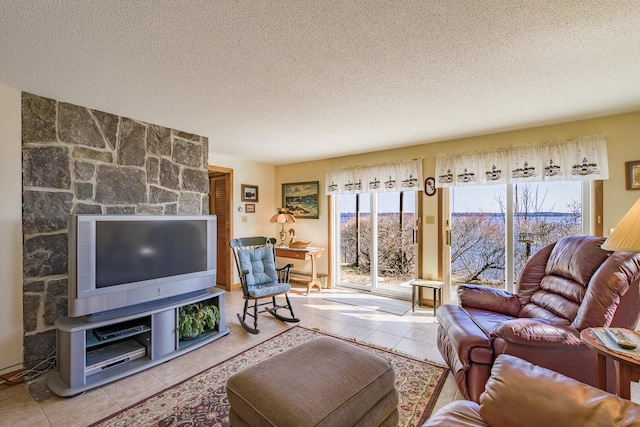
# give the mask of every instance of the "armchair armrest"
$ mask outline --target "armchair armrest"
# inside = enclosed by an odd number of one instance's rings
[[[570,326],[551,322],[543,319],[525,318],[518,318],[505,321],[496,326],[490,335],[492,339],[500,338],[513,344],[542,346],[575,345],[582,345],[579,331]]]
[[[290,275],[290,269],[294,267],[294,264],[290,263],[280,268],[276,268],[276,270],[278,277],[278,282],[281,283],[289,283]]]
[[[521,307],[517,296],[509,292],[489,287],[472,285],[460,285],[458,289],[458,298],[462,307],[476,308],[495,312],[514,317],[517,317]]]

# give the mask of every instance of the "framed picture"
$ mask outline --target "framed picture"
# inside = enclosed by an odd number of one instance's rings
[[[252,185],[241,184],[241,201],[246,202],[258,202],[258,186]]]
[[[248,213],[255,213],[255,204],[245,204],[245,212]]]
[[[433,177],[430,177],[425,179],[424,187],[424,191],[427,196],[432,196],[436,193],[435,180]]]
[[[625,163],[626,175],[626,190],[640,190],[640,160],[636,161],[630,161]]]
[[[298,219],[302,218],[315,219],[319,219],[319,181],[314,181],[310,182],[290,183],[282,183],[282,201],[284,206]]]

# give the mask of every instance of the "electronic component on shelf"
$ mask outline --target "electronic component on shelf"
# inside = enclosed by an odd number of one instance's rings
[[[109,345],[88,351],[86,355],[86,364],[85,375],[89,376],[131,361],[145,357],[146,353],[146,348],[141,344],[132,339],[121,341]]]
[[[610,337],[616,342],[619,347],[626,349],[635,349],[637,346],[635,342],[624,332],[619,329],[613,328],[605,328],[605,330]]]
[[[113,338],[130,334],[144,330],[144,325],[138,324],[132,325],[118,324],[108,326],[94,329],[93,333],[96,338],[101,341],[106,340]]]

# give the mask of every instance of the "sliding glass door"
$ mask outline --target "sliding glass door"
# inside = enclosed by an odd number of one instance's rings
[[[416,217],[416,191],[406,192],[369,193],[336,196],[336,224],[339,224],[336,238],[338,242],[339,258],[338,284],[341,286],[387,294],[409,295],[411,289],[409,282],[416,277],[417,244]]]
[[[543,246],[569,235],[589,234],[589,230],[584,227],[583,215],[589,212],[589,197],[584,197],[583,192],[588,190],[589,184],[585,185],[585,191],[581,182],[539,183],[455,187],[451,189],[450,215],[451,247],[450,266],[451,280],[450,299],[455,301],[457,286],[462,282],[504,289],[513,290],[528,259]]]

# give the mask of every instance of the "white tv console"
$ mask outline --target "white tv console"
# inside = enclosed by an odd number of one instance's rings
[[[159,364],[196,349],[228,334],[229,330],[225,323],[225,292],[216,288],[211,288],[206,291],[184,295],[114,311],[99,316],[65,317],[56,320],[57,336],[57,370],[48,375],[47,384],[52,392],[63,397],[72,397],[85,391],[131,375]],[[202,301],[216,305],[220,312],[220,322],[215,329],[194,339],[180,340],[178,334],[178,309],[183,306]],[[94,335],[94,329],[102,330],[106,327],[115,327],[116,332],[111,337],[101,340]]]

